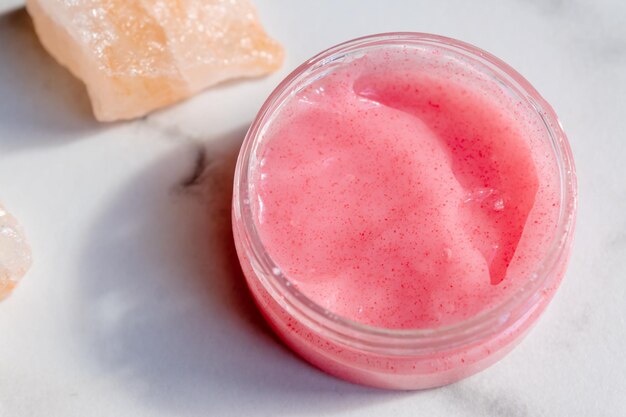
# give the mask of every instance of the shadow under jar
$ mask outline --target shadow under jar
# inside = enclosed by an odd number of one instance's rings
[[[329,373],[356,383],[391,389],[422,389],[448,384],[487,368],[511,350],[543,312],[563,277],[572,242],[576,208],[576,182],[571,152],[564,133],[552,109],[524,78],[497,58],[473,46],[449,38],[419,33],[390,33],[359,38],[331,48],[301,65],[276,88],[259,112],[243,143],[235,174],[233,204],[233,231],[239,258],[250,289],[263,315],[286,344],[308,361]]]

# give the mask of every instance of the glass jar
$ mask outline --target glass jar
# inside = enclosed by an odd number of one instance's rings
[[[424,389],[448,384],[484,369],[501,358],[517,344],[542,313],[554,294],[565,271],[572,243],[576,209],[576,181],[571,152],[565,135],[552,108],[523,77],[499,59],[473,46],[451,39],[422,33],[390,33],[359,38],[328,49],[301,65],[278,86],[264,104],[250,128],[241,149],[235,173],[232,216],[234,237],[238,254],[248,285],[261,312],[274,330],[286,344],[305,359],[328,373],[352,382],[389,389]],[[269,256],[258,234],[251,207],[251,174],[259,165],[258,150],[264,131],[272,117],[291,96],[314,80],[325,75],[329,70],[371,50],[398,47],[433,48],[472,62],[504,88],[530,105],[545,126],[545,138],[550,144],[559,168],[560,208],[558,223],[548,249],[519,290],[492,309],[455,324],[431,329],[392,329],[369,326],[339,316],[317,304],[296,288]]]

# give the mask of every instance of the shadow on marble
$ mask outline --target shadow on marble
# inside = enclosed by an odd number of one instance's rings
[[[15,150],[33,147],[62,145],[84,136],[86,132],[104,128],[93,118],[87,93],[84,85],[56,62],[43,48],[37,38],[30,18],[24,8],[0,16],[0,46],[2,53],[0,64],[0,124],[4,133],[0,137],[0,152],[4,153]]]
[[[475,383],[473,377],[442,388],[440,392],[441,397],[446,403],[450,410],[455,412],[452,415],[490,416],[497,417],[503,416],[510,417],[530,417],[538,414],[531,412],[527,403],[514,392],[508,392],[502,387],[484,386],[484,384]]]
[[[237,259],[232,238],[230,216],[233,174],[237,154],[245,132],[244,127],[224,136],[172,153],[133,178],[96,219],[92,229],[85,232],[85,250],[81,257],[79,290],[85,306],[77,313],[77,343],[82,344],[89,363],[93,363],[96,373],[118,381],[121,389],[150,406],[170,411],[174,414],[241,415],[262,412],[267,415],[318,415],[322,412],[362,407],[407,395],[364,388],[330,377],[299,359],[273,336],[256,309],[246,287]],[[186,175],[177,175],[174,167],[189,166]]]

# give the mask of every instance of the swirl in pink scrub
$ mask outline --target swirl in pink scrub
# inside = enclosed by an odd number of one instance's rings
[[[559,171],[542,121],[529,105],[508,94],[492,79],[460,61],[445,57],[436,49],[427,53],[411,47],[373,51],[343,64],[296,93],[277,112],[262,135],[258,155],[260,165],[252,175],[255,193],[251,198],[257,230],[267,253],[285,275],[303,294],[332,313],[366,325],[392,329],[426,329],[455,324],[494,307],[524,286],[544,255],[557,227],[560,207]]]

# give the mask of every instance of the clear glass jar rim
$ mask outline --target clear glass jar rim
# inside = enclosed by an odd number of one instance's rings
[[[310,327],[349,346],[370,350],[392,349],[404,354],[408,352],[413,353],[461,344],[497,333],[518,319],[511,312],[519,310],[517,315],[522,316],[532,305],[532,296],[547,284],[547,280],[553,276],[563,256],[567,255],[573,236],[577,199],[577,187],[572,154],[565,134],[552,107],[544,100],[528,81],[507,64],[496,57],[472,45],[450,38],[431,34],[412,32],[394,32],[367,36],[351,40],[327,49],[299,66],[279,84],[264,103],[247,133],[238,158],[234,181],[233,210],[235,218],[234,230],[238,238],[246,237],[244,245],[253,269],[259,280],[277,302],[299,320]],[[334,314],[313,301],[297,289],[280,270],[267,253],[258,234],[252,212],[244,201],[249,201],[249,177],[251,154],[275,105],[288,97],[287,93],[303,75],[312,70],[328,64],[348,53],[353,53],[372,46],[399,45],[429,45],[446,48],[478,60],[507,81],[531,104],[543,121],[554,150],[560,173],[561,202],[558,224],[548,251],[535,270],[535,279],[528,278],[528,282],[521,290],[490,310],[482,312],[466,320],[444,327],[423,329],[391,329],[366,325]]]

